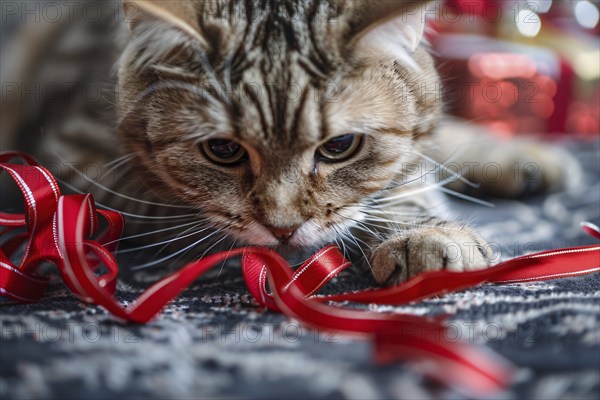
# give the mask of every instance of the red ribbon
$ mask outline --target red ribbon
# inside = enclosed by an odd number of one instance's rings
[[[319,251],[294,271],[281,256],[269,249],[251,247],[213,254],[191,263],[154,284],[141,294],[133,304],[125,308],[114,299],[118,266],[112,254],[122,233],[124,221],[120,213],[96,209],[92,195],[62,195],[52,174],[24,153],[0,153],[0,166],[18,185],[25,199],[25,215],[0,213],[0,235],[9,237],[0,248],[0,294],[20,302],[32,302],[40,300],[48,279],[35,275],[40,262],[51,262],[57,266],[66,285],[82,300],[100,305],[116,316],[128,321],[143,323],[153,318],[164,306],[204,272],[228,258],[242,255],[242,272],[249,291],[260,305],[281,312],[321,331],[343,332],[373,339],[377,361],[386,362],[400,359],[413,361],[420,371],[448,385],[474,395],[486,395],[503,388],[511,381],[511,368],[506,362],[483,348],[449,340],[441,319],[394,313],[380,313],[344,308],[324,303],[345,301],[379,304],[400,304],[471,287],[485,282],[508,283],[560,278],[591,273],[600,270],[600,245],[591,245],[541,252],[513,259],[484,270],[461,272],[440,271],[425,273],[394,287],[334,295],[322,296],[315,294],[341,271],[350,266],[337,247],[329,246]],[[26,242],[25,254],[18,266],[11,262],[10,256]],[[600,239],[600,232],[592,224],[584,224],[585,231]],[[99,217],[107,222],[108,228],[95,239],[90,239],[98,234]],[[8,164],[14,158],[20,159],[23,164]],[[99,275],[99,266],[104,266],[108,272]],[[25,226],[25,233],[11,232]],[[267,282],[273,293],[267,291]]]

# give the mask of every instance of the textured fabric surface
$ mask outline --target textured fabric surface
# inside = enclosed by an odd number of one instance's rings
[[[140,326],[118,322],[101,308],[80,303],[59,283],[52,285],[43,303],[22,305],[7,301],[0,303],[0,395],[1,399],[20,398],[340,398],[361,399],[390,398],[457,398],[460,394],[430,384],[402,364],[377,366],[372,363],[370,345],[338,334],[328,336],[311,331],[280,315],[257,308],[247,293],[240,272],[231,264],[217,278],[215,274],[199,280],[166,308],[160,316],[150,323]],[[363,306],[374,311],[397,311],[419,315],[447,313],[454,337],[489,346],[518,366],[515,383],[498,398],[598,398],[600,391],[600,273],[576,278],[524,284],[488,285],[405,306]],[[475,224],[483,235],[501,249],[504,258],[531,251],[593,243],[579,228],[579,221],[600,222],[599,145],[597,141],[592,145],[572,144],[568,145],[585,167],[584,178],[567,191],[522,202],[497,200],[493,209],[461,201],[451,201],[458,218],[467,218]],[[136,274],[119,284],[118,298],[125,303],[133,301],[150,281],[159,277],[161,271]],[[337,291],[353,289],[365,285],[358,274],[351,273],[335,280],[328,290]]]

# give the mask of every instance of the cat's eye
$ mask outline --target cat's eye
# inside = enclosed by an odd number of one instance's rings
[[[323,161],[330,162],[338,162],[346,160],[355,154],[361,144],[362,138],[360,135],[347,134],[345,135],[338,136],[321,145],[317,150],[318,154]]]
[[[216,163],[224,165],[232,165],[236,164],[244,159],[246,155],[246,152],[243,146],[238,142],[226,139],[212,139],[201,143],[201,148],[206,157]]]

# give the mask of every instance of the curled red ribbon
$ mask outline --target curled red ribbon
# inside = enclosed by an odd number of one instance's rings
[[[569,277],[600,271],[600,245],[574,247],[537,253],[512,259],[485,270],[462,272],[440,271],[425,273],[397,286],[335,295],[322,296],[315,294],[336,275],[351,265],[334,245],[319,251],[294,271],[283,258],[270,249],[249,247],[210,255],[187,265],[149,287],[133,304],[125,308],[114,299],[118,266],[112,254],[122,233],[124,221],[120,213],[104,210],[96,210],[92,195],[62,195],[52,174],[24,153],[9,152],[0,154],[0,166],[18,185],[25,200],[25,215],[0,213],[0,235],[8,237],[0,248],[0,294],[20,302],[39,301],[48,280],[35,274],[40,262],[51,262],[57,266],[66,285],[82,300],[100,305],[116,316],[128,321],[143,323],[151,319],[171,300],[205,271],[228,258],[242,255],[242,272],[250,293],[260,305],[285,314],[321,331],[334,331],[371,338],[374,342],[377,361],[386,362],[400,359],[414,361],[421,372],[443,383],[472,395],[481,396],[503,389],[511,380],[511,368],[504,360],[480,347],[448,340],[441,319],[394,313],[378,313],[335,306],[329,303],[343,301],[379,304],[400,304],[471,287],[485,282],[508,283]],[[11,262],[10,256],[26,242],[25,252],[18,266]],[[95,240],[89,239],[98,233],[99,217],[107,222],[108,228]],[[583,224],[585,231],[600,239],[598,228],[591,224]],[[20,159],[23,164],[8,164],[14,158]],[[99,266],[104,266],[108,272],[98,275]],[[25,226],[25,233],[11,232]],[[273,293],[267,292],[267,281]]]

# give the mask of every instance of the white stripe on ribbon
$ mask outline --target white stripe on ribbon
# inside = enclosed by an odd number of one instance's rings
[[[30,209],[33,210],[33,222],[32,227],[30,230],[30,236],[35,232],[37,225],[37,207],[35,199],[32,192],[30,188],[27,184],[14,169],[13,169],[5,165],[3,167],[12,172],[12,176],[17,180],[20,187],[22,188],[30,206]],[[27,246],[22,259],[22,263],[26,260],[30,250],[31,245],[31,241],[28,241]]]
[[[54,181],[47,173],[44,169],[38,166],[34,167],[42,173],[42,174],[48,182],[53,190],[56,201],[58,201],[60,194],[59,190],[56,185]]]
[[[34,281],[40,283],[46,283],[46,281],[41,279],[36,278],[32,276],[24,274],[19,270],[4,262],[0,261],[0,267],[2,267],[20,275],[25,278],[29,280]]]
[[[88,293],[84,290],[79,281],[73,272],[71,264],[68,255],[64,234],[64,225],[62,220],[64,213],[64,197],[60,197],[58,202],[57,213],[57,228],[58,247],[63,254],[62,260],[64,264],[63,270],[69,277],[71,282],[75,285],[80,296],[87,301],[92,301]],[[80,207],[79,213],[77,219],[76,236],[78,238],[82,237],[81,233],[82,218],[81,214],[82,210],[85,211],[85,207]],[[77,252],[79,258],[81,252]]]
[[[294,274],[291,281],[283,288],[283,291],[286,291],[294,281],[298,279],[300,275],[306,271],[309,267],[321,257],[328,252],[334,248],[333,246],[330,246],[321,251],[314,255],[313,256],[312,258],[301,270]]]

